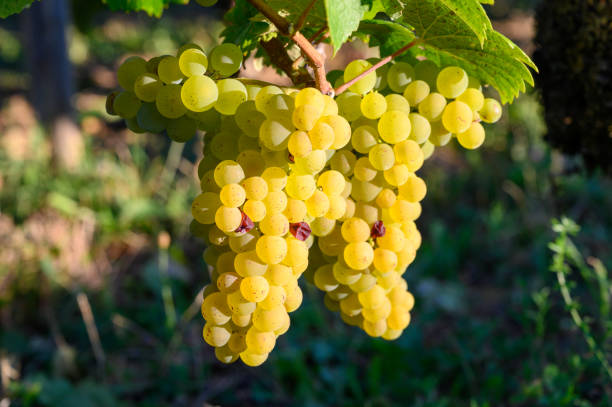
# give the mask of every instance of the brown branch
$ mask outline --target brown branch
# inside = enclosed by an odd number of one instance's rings
[[[338,95],[347,90],[351,86],[358,81],[367,75],[384,65],[388,63],[401,54],[419,43],[418,39],[413,40],[413,41],[399,49],[392,54],[382,59],[371,67],[354,78],[345,83],[338,87],[335,91],[335,95]]]
[[[294,61],[291,59],[286,50],[283,43],[276,37],[274,37],[266,41],[259,41],[262,47],[268,55],[271,61],[287,75],[291,79],[294,84],[306,83],[308,87],[314,85],[314,81],[308,72],[304,69],[293,68]]]
[[[314,73],[316,86],[321,92],[326,94],[331,93],[333,89],[327,80],[324,67],[324,58],[304,36],[298,31],[293,33],[289,31],[291,26],[288,21],[281,16],[263,0],[246,0],[252,5],[274,24],[281,34],[288,36],[295,42],[305,56]]]
[[[309,38],[310,43],[314,43],[321,34],[328,28],[327,25],[325,25],[322,27]]]
[[[315,4],[317,0],[311,0],[311,1],[306,7],[303,11],[298,20],[295,26],[294,30],[297,31],[301,30],[304,25],[310,11],[311,11]]]

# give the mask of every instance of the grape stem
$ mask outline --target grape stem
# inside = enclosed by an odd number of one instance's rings
[[[295,26],[294,31],[298,31],[302,29],[305,23],[309,13],[311,11],[315,4],[317,0],[311,0],[310,2],[303,11],[298,20]]]
[[[334,90],[327,80],[324,64],[324,58],[315,48],[308,39],[301,34],[298,29],[292,33],[292,25],[275,10],[263,0],[246,0],[266,17],[271,22],[275,25],[278,30],[282,35],[290,37],[293,42],[297,45],[305,56],[309,66],[313,69],[316,87],[324,94],[331,94]]]
[[[390,62],[395,58],[414,46],[418,44],[420,41],[419,39],[415,39],[406,45],[396,51],[390,55],[382,59],[372,66],[354,78],[336,88],[334,94],[338,95],[344,92],[351,86],[364,77],[384,65]]]
[[[305,83],[310,86],[310,85],[314,84],[312,77],[306,70],[295,66],[294,62],[288,54],[282,41],[278,37],[274,37],[266,41],[259,41],[262,47],[276,66],[282,70],[292,81],[294,84]]]

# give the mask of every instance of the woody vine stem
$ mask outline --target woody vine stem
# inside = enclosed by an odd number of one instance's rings
[[[275,26],[281,35],[289,37],[300,49],[314,73],[314,77],[316,86],[322,93],[332,95],[337,95],[343,92],[360,79],[384,65],[388,63],[396,57],[419,43],[419,39],[414,40],[390,55],[382,59],[377,63],[359,75],[334,90],[330,83],[326,80],[325,59],[316,49],[309,39],[308,39],[299,31],[305,22],[307,15],[315,4],[317,0],[312,0],[299,18],[296,28],[263,0],[246,0],[253,6]],[[289,75],[293,80],[295,75]]]

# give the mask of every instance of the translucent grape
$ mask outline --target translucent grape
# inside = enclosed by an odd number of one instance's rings
[[[443,112],[446,105],[446,100],[444,96],[439,93],[431,93],[421,101],[418,106],[418,112],[427,119],[431,122],[438,121],[441,117]]]
[[[344,73],[344,81],[345,83],[356,77],[371,68],[372,64],[362,59],[357,59],[349,63],[346,67]],[[358,94],[364,94],[372,90],[376,83],[376,72],[372,71],[349,87],[349,90]]]
[[[147,62],[143,59],[137,56],[131,56],[122,63],[117,70],[117,79],[121,87],[127,91],[134,91],[134,84],[137,78],[141,75],[147,72]]]
[[[353,179],[352,184],[351,196],[358,201],[369,202],[374,200],[378,195],[383,188],[379,185],[378,185],[373,182],[364,181],[360,181],[356,179]]]
[[[316,188],[316,184],[314,179],[312,175],[301,175],[293,173],[287,178],[286,190],[288,195],[293,198],[305,201],[307,199],[313,194]]]
[[[353,133],[351,140],[352,145],[354,149],[358,152],[362,154],[367,154],[374,145],[379,144],[377,140],[378,136],[377,130],[372,127],[368,126],[359,126]]]
[[[468,130],[472,122],[473,113],[470,107],[465,103],[458,101],[453,101],[446,106],[442,116],[442,122],[444,126],[449,132],[457,134]]]
[[[360,157],[356,162],[353,171],[354,176],[357,180],[364,181],[370,181],[374,179],[377,175],[377,171],[372,165],[367,157]]]
[[[408,116],[404,112],[398,111],[388,111],[383,114],[378,123],[378,131],[382,139],[387,142],[393,144],[397,143],[406,139],[409,137],[411,130],[411,123]]]
[[[281,121],[266,119],[262,124],[259,130],[259,139],[264,146],[270,150],[275,151],[280,151],[287,148],[289,137],[293,130],[291,125]]]
[[[368,156],[370,162],[374,168],[380,171],[384,171],[390,168],[394,165],[395,161],[395,156],[392,147],[387,144],[382,143],[376,145],[369,151]]]
[[[283,236],[288,233],[289,229],[289,222],[286,216],[285,217],[282,213],[270,211],[262,221],[260,222],[259,227],[262,233],[267,235],[278,236]]]
[[[484,96],[480,90],[472,88],[467,88],[462,94],[458,96],[456,100],[465,103],[474,111],[480,111],[484,105]]]
[[[287,175],[285,171],[281,168],[277,167],[267,167],[263,172],[261,176],[268,184],[269,190],[274,191],[280,191],[286,187],[287,181]]]
[[[409,115],[411,105],[407,99],[403,96],[398,94],[392,93],[384,97],[387,103],[387,110],[392,111],[392,110],[401,111]]]
[[[462,68],[451,66],[443,69],[437,76],[436,83],[438,92],[448,99],[454,99],[463,93],[468,88],[468,75]]]
[[[272,119],[276,119],[285,120],[291,115],[294,108],[294,103],[293,99],[289,96],[285,94],[280,94],[276,95],[272,95],[266,99],[266,101],[264,104],[264,113],[267,118]]]
[[[401,163],[397,163],[390,168],[384,171],[384,177],[387,182],[391,185],[396,187],[401,185],[405,183],[408,179],[410,172],[407,166]]]
[[[195,48],[189,48],[180,53],[178,60],[179,68],[182,74],[187,77],[196,76],[201,76],[205,74],[208,67],[208,59],[205,53],[201,49]]]
[[[316,174],[320,172],[324,167],[326,163],[326,154],[324,150],[314,150],[303,157],[299,157],[295,158],[295,162],[294,171],[301,174]]]
[[[279,95],[284,93],[279,87],[273,85],[269,85],[262,88],[257,94],[254,99],[256,106],[257,110],[265,114],[265,105],[270,97],[274,95]]]
[[[324,122],[318,121],[314,126],[308,133],[313,149],[325,150],[331,147],[334,141],[335,137],[334,131],[332,127]]]
[[[323,192],[328,195],[339,195],[345,187],[345,181],[344,177],[340,172],[332,170],[328,170],[320,175],[317,181],[317,185],[321,187]]]
[[[218,98],[214,106],[217,111],[225,115],[234,115],[237,109],[247,98],[247,91],[245,86],[239,81],[235,79],[225,79],[217,82],[218,92]]]
[[[250,100],[239,105],[236,110],[234,118],[237,125],[247,136],[255,138],[259,136],[259,129],[261,125],[266,118],[265,115],[257,110],[254,101]]]
[[[161,86],[163,86],[157,75],[149,73],[144,73],[136,78],[133,85],[134,92],[138,98],[145,102],[151,102],[155,101],[156,96]]]
[[[239,70],[243,60],[243,55],[241,49],[234,44],[228,43],[224,43],[213,48],[210,55],[210,65],[213,70],[218,72],[221,76],[226,77],[230,76]]]
[[[380,192],[376,198],[376,203],[380,208],[384,209],[389,208],[395,203],[396,197],[395,193],[390,189],[386,188]]]
[[[502,113],[502,109],[500,104],[497,100],[490,98],[484,99],[483,107],[479,110],[480,117],[484,122],[489,123],[494,123],[498,121],[501,117]]]
[[[181,71],[179,66],[178,59],[173,56],[165,56],[160,60],[158,65],[157,72],[159,79],[166,84],[179,84],[185,77]]]
[[[408,84],[415,79],[415,73],[414,68],[410,64],[403,62],[397,62],[390,67],[387,74],[387,80],[389,88],[397,93],[403,93]]]
[[[283,260],[287,252],[287,246],[286,242],[282,237],[276,236],[270,236],[264,235],[257,241],[256,248],[257,255],[262,261],[268,264],[278,264]]]
[[[237,162],[229,160],[226,160],[219,163],[215,168],[214,173],[214,177],[215,181],[220,188],[227,184],[232,183],[240,183],[244,178],[244,172],[241,166]]]
[[[303,131],[296,131],[291,134],[289,138],[288,144],[288,148],[289,152],[295,157],[304,157],[312,151],[312,144],[309,137],[307,133]]]
[[[243,206],[243,210],[248,217],[254,222],[259,222],[264,219],[267,212],[265,204],[259,200],[247,200]]]
[[[403,95],[407,99],[411,106],[417,106],[424,98],[428,96],[430,92],[430,88],[426,81],[421,80],[417,80],[412,82],[408,85],[404,91]]]
[[[353,170],[356,160],[356,156],[352,152],[348,150],[343,149],[336,152],[330,160],[330,165],[332,169],[341,173],[346,176],[350,176]]]
[[[358,94],[351,92],[345,91],[337,97],[336,101],[338,105],[339,110],[339,114],[347,120],[352,122],[361,116],[361,110],[360,106],[361,102],[361,98]]]
[[[480,123],[472,123],[469,128],[465,132],[457,133],[457,140],[461,146],[467,149],[475,149],[481,146],[485,139],[485,131],[483,127]]]
[[[344,250],[343,256],[345,261],[348,266],[356,270],[362,270],[366,268],[372,264],[374,253],[371,245],[365,242],[352,242],[347,245]]]
[[[370,236],[370,228],[368,224],[364,220],[359,218],[354,217],[345,221],[342,225],[341,230],[342,236],[345,241],[353,243],[356,242],[365,242]]]
[[[186,80],[182,87],[180,94],[185,107],[190,110],[196,112],[202,112],[211,109],[215,104],[219,96],[219,90],[216,83],[210,78],[206,76],[193,76]],[[169,86],[162,88],[164,89]]]
[[[431,124],[431,132],[430,136],[428,140],[430,142],[435,146],[442,146],[447,145],[451,138],[452,138],[452,134],[446,129],[441,121],[438,121]]]
[[[431,133],[431,124],[425,117],[418,113],[410,113],[409,117],[411,124],[411,132],[409,138],[419,144],[424,143],[429,137]]]
[[[347,120],[343,117],[338,115],[328,115],[320,118],[319,121],[329,125],[332,129],[334,133],[334,140],[330,148],[336,150],[341,148],[348,144],[351,138],[351,129],[350,125]]]
[[[361,112],[364,117],[371,119],[378,119],[387,109],[387,102],[384,96],[377,92],[372,92],[365,95],[361,101],[360,106]]]

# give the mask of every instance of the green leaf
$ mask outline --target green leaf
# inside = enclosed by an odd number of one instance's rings
[[[29,6],[35,0],[0,0],[0,18],[5,18],[13,14],[19,13],[25,8]]]
[[[144,11],[150,16],[161,17],[163,11],[170,3],[187,4],[190,0],[102,0],[112,11]]]
[[[266,2],[288,20],[291,24],[296,24],[302,13],[308,6],[311,2],[311,0],[270,0]],[[325,5],[323,0],[317,0],[309,12],[305,21],[305,27],[319,28],[323,26],[327,23]]]
[[[479,41],[470,28],[457,23],[453,26],[445,27],[437,26],[437,23],[418,26],[413,29],[397,22],[378,20],[362,21],[359,32],[370,35],[371,45],[379,45],[382,56],[386,56],[419,37],[419,44],[408,50],[406,55],[400,58],[410,58],[414,61],[417,56],[426,57],[440,66],[456,65],[466,70],[468,74],[494,87],[499,92],[502,103],[511,102],[521,91],[525,92],[525,82],[533,86],[533,78],[527,66],[536,69],[535,65],[522,50],[501,34],[491,30],[487,33],[487,39],[482,48]]]
[[[221,34],[225,42],[233,43],[241,47],[244,53],[248,53],[256,48],[260,36],[269,30],[269,24],[265,22],[254,19],[258,15],[258,11],[249,3],[245,0],[237,0],[234,7],[226,13],[224,19],[227,25]]]
[[[360,0],[325,0],[325,5],[327,16],[327,21],[330,37],[335,53],[349,37],[358,27],[364,13],[369,7],[363,7]]]
[[[475,34],[482,46],[492,28],[490,20],[478,0],[383,0],[388,14],[391,18],[415,28],[419,37],[424,38],[431,33],[437,33],[445,30],[451,32],[458,26],[467,27]]]

